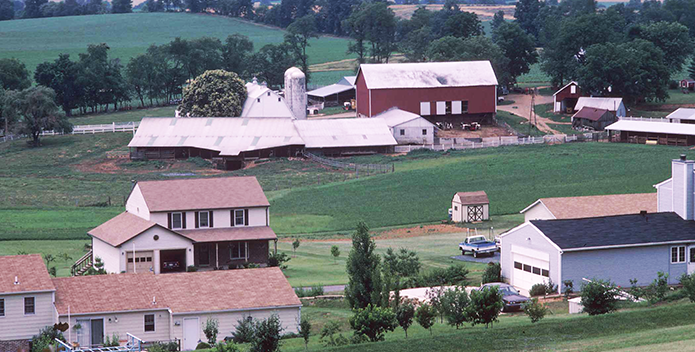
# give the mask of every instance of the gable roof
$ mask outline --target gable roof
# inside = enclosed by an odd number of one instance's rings
[[[27,255],[0,256],[0,294],[45,291],[54,291],[55,289],[42,258],[40,254],[31,254]],[[15,284],[15,278],[17,278],[17,284]]]
[[[98,226],[87,233],[115,247],[117,247],[155,226],[161,226],[154,222],[146,220],[140,217],[127,212],[123,212]]]
[[[476,191],[474,192],[458,192],[454,195],[459,196],[460,204],[465,205],[472,205],[485,204],[489,203],[489,199],[484,191]]]
[[[247,227],[242,227],[220,228],[203,229],[181,230],[177,230],[177,232],[198,243],[228,241],[251,240],[276,240],[277,236],[269,226],[257,226]]]
[[[673,243],[695,242],[695,221],[684,220],[675,213],[669,212],[667,213],[655,213],[644,216],[639,214],[622,215],[576,219],[546,220],[530,220],[531,224],[537,227],[547,237],[563,250],[586,250],[604,247],[625,247],[644,246]]]
[[[572,84],[579,86],[579,85],[576,81],[572,81],[570,82],[561,88],[556,91],[553,95],[554,96],[555,96],[562,91],[571,85],[574,85]]]
[[[396,107],[393,107],[375,116],[377,118],[382,118],[386,123],[387,127],[393,127],[414,120],[418,119],[422,119],[424,124],[425,123],[428,125],[433,125],[432,123],[423,118],[419,115],[411,112],[402,110]]]
[[[659,121],[649,120],[634,120],[622,119],[606,127],[605,130],[614,131],[646,132],[683,135],[695,135],[695,124],[691,124],[671,123],[666,120]]]
[[[617,111],[622,103],[622,98],[606,97],[579,97],[576,104],[574,108],[575,111],[578,111],[585,107],[591,107],[599,109],[604,109],[610,111]]]
[[[254,176],[238,176],[236,177],[199,178],[153,181],[141,181],[137,183],[150,212],[157,212],[187,210],[198,210],[269,206],[270,205],[260,185]]]
[[[541,198],[520,212],[524,213],[541,202],[553,215],[557,219],[573,219],[590,217],[607,216],[629,214],[639,214],[643,209],[649,213],[657,213],[657,193],[645,193],[641,194],[624,194],[574,197]]]
[[[357,76],[344,76],[342,79],[337,82],[337,84],[349,85],[353,86],[355,85],[356,77]]]
[[[592,121],[599,121],[605,114],[609,112],[609,111],[605,109],[601,109],[590,107],[583,107],[571,117],[572,119],[579,118],[586,119]]]
[[[354,86],[344,84],[336,83],[306,92],[308,96],[313,96],[325,98],[325,97],[336,94],[356,89]]]
[[[276,92],[264,85],[258,84],[256,80],[255,80],[246,84],[248,94],[243,106],[241,117],[279,117],[292,118],[294,116],[282,97]],[[272,97],[272,99],[268,100],[268,96]]]
[[[295,125],[299,133],[305,141],[306,148],[354,147],[369,146],[389,146],[398,145],[384,120],[379,118],[345,118],[343,119],[295,120]]]
[[[679,108],[674,111],[665,117],[667,119],[691,120],[695,120],[695,108]]]
[[[162,274],[157,275],[150,273],[85,276],[58,278],[53,279],[56,289],[56,309],[60,315],[66,315],[69,306],[72,314],[79,314],[141,310],[171,309],[173,313],[203,312],[296,306],[302,305],[281,270],[277,268],[259,268],[257,269],[223,270],[203,272]]]
[[[495,73],[489,60],[481,61],[437,62],[415,63],[364,64],[360,65],[357,76],[361,73],[368,89],[411,88],[462,87],[475,86],[492,86],[498,84]]]

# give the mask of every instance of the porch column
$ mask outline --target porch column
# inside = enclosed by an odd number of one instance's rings
[[[278,239],[274,239],[274,255],[277,255],[277,247]]]
[[[220,244],[216,242],[215,245],[215,250],[216,264],[216,268],[219,268],[219,248],[218,245]]]

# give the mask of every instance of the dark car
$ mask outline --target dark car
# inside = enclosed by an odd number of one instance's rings
[[[508,284],[504,283],[488,283],[481,286],[481,288],[493,287],[497,287],[499,291],[503,296],[503,302],[504,304],[503,311],[508,311],[519,310],[523,309],[523,305],[529,300],[529,298],[520,294],[514,287]]]

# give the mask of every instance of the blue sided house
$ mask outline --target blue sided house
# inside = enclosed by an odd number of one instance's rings
[[[672,178],[655,185],[657,192],[657,213],[643,212],[632,214],[553,220],[530,220],[500,236],[502,275],[508,279],[510,284],[522,290],[529,290],[534,284],[552,281],[562,289],[563,280],[572,280],[576,289],[580,288],[585,279],[598,279],[609,280],[620,286],[630,286],[630,279],[638,279],[638,284],[645,285],[651,283],[660,271],[669,275],[669,284],[676,284],[682,274],[695,272],[695,162],[682,157],[672,161]]]

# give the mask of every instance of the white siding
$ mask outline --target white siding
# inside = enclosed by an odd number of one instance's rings
[[[153,265],[154,263],[155,273],[159,273],[159,251],[173,249],[186,249],[186,266],[193,265],[193,245],[192,241],[163,229],[159,227],[153,227],[133,239],[129,240],[120,247],[120,268],[119,272],[126,270],[126,259],[125,252],[133,251],[133,245],[136,252],[143,251],[154,251]],[[158,240],[154,240],[155,235],[159,236]]]
[[[183,319],[189,317],[198,317],[201,326],[199,332],[201,341],[207,341],[203,332],[203,328],[208,318],[217,319],[219,324],[219,328],[218,341],[223,340],[226,336],[230,336],[235,331],[238,320],[242,319],[249,316],[256,320],[265,319],[275,313],[279,316],[283,330],[282,334],[293,333],[297,333],[298,329],[298,323],[300,320],[300,307],[294,308],[268,309],[204,314],[175,314],[173,318],[173,336],[179,339],[183,339]]]
[[[127,342],[127,332],[145,341],[159,341],[170,340],[170,315],[168,311],[164,310],[157,311],[151,311],[103,314],[96,314],[71,316],[70,327],[74,326],[77,319],[104,319],[104,335],[110,339],[116,334],[122,346]],[[155,314],[155,332],[144,332],[144,314]],[[77,333],[71,328],[70,336],[65,332],[65,339],[71,338],[72,342],[77,342]],[[67,322],[67,315],[61,315],[59,319],[62,322]]]
[[[121,273],[120,259],[120,250],[101,240],[93,236],[92,238],[93,259],[97,257],[101,258],[101,259],[104,264],[104,269],[109,273]]]
[[[672,179],[662,182],[657,188],[657,197],[658,201],[657,206],[657,212],[669,212],[673,211],[672,188]]]
[[[53,292],[36,293],[5,295],[0,295],[0,299],[4,299],[5,311],[5,316],[0,318],[0,340],[8,340],[29,339],[33,336],[39,333],[40,329],[46,326],[52,326],[55,322],[53,299]],[[24,297],[35,297],[35,314],[29,315],[24,314]]]
[[[202,211],[213,211],[213,228],[227,228],[231,226],[231,209],[215,209],[213,210],[199,210]],[[255,208],[244,208],[249,210],[249,226],[266,226],[267,221],[266,212],[267,207],[259,207]],[[151,214],[151,221],[155,222],[164,227],[168,227],[168,212],[157,212]],[[186,230],[195,229],[195,210],[186,210]]]
[[[396,140],[399,144],[434,144],[434,125],[422,117],[394,126],[391,130]],[[423,129],[427,131],[425,135],[421,134]],[[400,134],[401,129],[405,131],[405,135]]]
[[[514,281],[514,276],[515,270],[513,260],[513,251],[512,247],[514,246],[517,253],[520,252],[519,248],[524,248],[528,249],[527,253],[543,253],[547,254],[549,264],[550,278],[556,284],[561,287],[561,253],[543,234],[530,223],[525,223],[511,230],[500,237],[500,255],[501,273],[512,285],[517,286]]]
[[[543,204],[539,202],[524,213],[525,221],[536,220],[541,220],[556,219],[553,215]]]
[[[152,221],[164,227],[168,227],[168,213],[164,212],[155,212],[150,214],[150,221]],[[191,213],[190,221],[191,227],[193,224],[193,220],[192,215]],[[189,220],[188,213],[187,215],[187,226]]]
[[[138,185],[136,184],[131,193],[128,199],[125,207],[127,212],[138,216],[146,220],[150,220],[150,214],[149,209],[146,204],[145,200]]]

